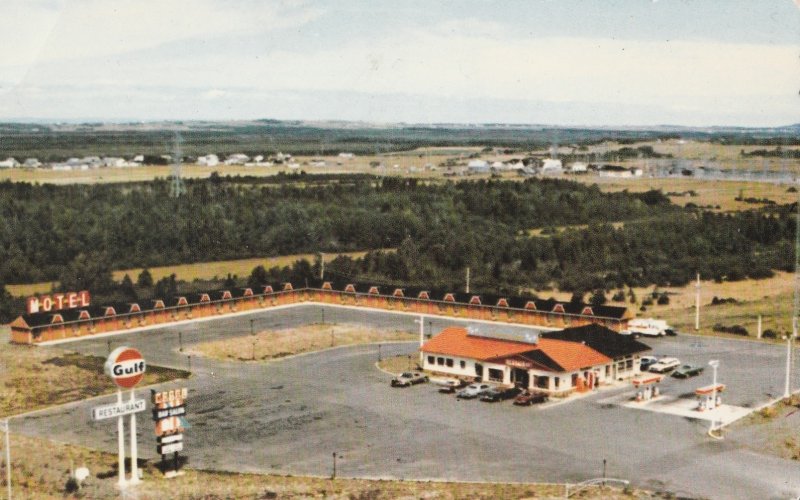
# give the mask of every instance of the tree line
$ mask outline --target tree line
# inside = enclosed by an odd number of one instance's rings
[[[152,277],[130,276],[121,282],[114,282],[110,271],[117,269],[302,253],[371,250],[362,258],[339,257],[326,265],[326,276],[341,280],[462,289],[466,267],[470,268],[473,289],[489,293],[515,294],[528,289],[547,289],[553,286],[579,294],[637,286],[681,286],[692,280],[697,272],[720,281],[769,277],[775,269],[792,270],[794,261],[795,204],[727,214],[674,206],[661,191],[604,193],[596,186],[555,179],[491,180],[436,183],[397,177],[355,177],[341,181],[315,182],[311,174],[269,185],[239,177],[187,181],[187,195],[170,199],[168,180],[126,184],[52,186],[5,182],[0,187],[0,283],[55,281],[64,289],[91,289],[97,301],[122,301],[196,288],[293,281],[300,284],[319,276],[319,262],[300,261],[291,267],[253,270],[249,277],[227,277],[226,282],[182,284],[174,276],[153,283]],[[534,237],[530,229],[582,225]],[[10,297],[1,295],[0,312],[8,320]]]

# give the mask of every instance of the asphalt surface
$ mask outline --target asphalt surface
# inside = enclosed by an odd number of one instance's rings
[[[187,417],[192,427],[185,432],[185,447],[191,466],[236,471],[330,475],[333,452],[337,453],[337,473],[349,477],[515,481],[578,482],[601,475],[603,460],[607,460],[607,476],[628,479],[641,487],[712,498],[789,498],[800,494],[800,477],[797,463],[757,453],[737,442],[735,434],[717,442],[706,435],[707,422],[646,411],[632,410],[602,402],[611,395],[632,390],[629,385],[548,408],[518,408],[507,402],[489,404],[476,401],[457,401],[453,396],[440,394],[429,383],[402,389],[389,388],[390,376],[374,368],[380,352],[377,344],[339,348],[265,363],[235,363],[192,357]],[[414,317],[383,312],[341,309],[329,306],[309,305],[111,337],[82,340],[63,346],[84,353],[106,355],[110,348],[125,344],[140,349],[150,364],[187,368],[190,360],[180,350],[202,341],[249,334],[251,318],[256,330],[287,327],[322,321],[331,322],[350,322],[409,331],[409,343],[381,345],[380,356],[416,353],[419,328]],[[728,384],[724,403],[751,407],[783,393],[783,347],[724,339],[682,336],[663,339],[644,339],[656,354],[675,355],[685,362],[707,365],[709,359],[720,359],[719,381]],[[115,421],[90,422],[90,408],[113,401],[108,397],[63,406],[11,421],[17,431],[116,452]],[[157,459],[152,424],[146,411],[138,420],[140,457]],[[663,391],[688,397],[696,387],[711,383],[711,369],[690,380],[666,380]],[[425,331],[436,331],[457,321],[441,318],[426,318]],[[522,332],[525,328],[474,323],[474,328]],[[180,387],[183,382],[162,385],[162,389]]]

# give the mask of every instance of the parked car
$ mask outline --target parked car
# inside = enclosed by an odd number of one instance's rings
[[[519,395],[522,391],[519,387],[495,387],[484,393],[480,398],[481,401],[488,402],[494,402],[506,400],[514,398]]]
[[[640,371],[646,371],[654,364],[659,361],[656,356],[642,356],[640,359]]]
[[[491,389],[490,385],[483,383],[473,383],[456,393],[456,397],[463,399],[470,399],[475,398],[481,395]]]
[[[679,359],[672,357],[665,357],[660,359],[649,367],[649,372],[660,373],[665,373],[670,371],[676,368],[682,364]]]
[[[466,381],[454,378],[431,378],[430,381],[432,383],[439,386],[439,393],[455,393],[459,389],[463,388],[468,384]]]
[[[544,393],[536,392],[525,391],[516,397],[513,403],[514,405],[525,406],[529,406],[535,404],[546,402],[548,400],[548,396]]]
[[[421,373],[415,372],[403,372],[396,377],[392,379],[391,384],[392,387],[406,387],[417,384],[427,382],[429,377]]]
[[[685,364],[677,368],[671,375],[672,376],[678,378],[686,378],[698,375],[704,371],[704,367],[695,365]]]

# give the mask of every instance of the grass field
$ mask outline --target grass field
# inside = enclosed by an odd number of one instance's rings
[[[313,324],[297,328],[260,331],[251,336],[250,335],[198,344],[192,348],[191,354],[209,357],[215,359],[245,361],[262,361],[339,346],[398,340],[414,340],[415,336],[407,332],[379,330],[354,324]]]
[[[297,260],[305,259],[312,263],[316,257],[316,254],[296,254],[284,256],[233,260],[176,265],[148,268],[155,282],[174,273],[178,280],[191,281],[196,279],[207,280],[226,277],[228,273],[242,277],[249,276],[252,270],[259,265],[263,265],[267,269],[276,266],[281,267],[290,266]],[[49,293],[53,288],[54,283],[48,282],[31,284],[15,284],[5,285],[11,295],[19,297],[29,296],[38,293]],[[126,273],[135,282],[142,268],[113,271],[113,279],[120,282]],[[325,262],[329,262],[341,255],[357,258],[365,255],[365,251],[323,254]]]
[[[259,499],[301,499],[317,498],[349,500],[429,499],[469,499],[564,498],[565,486],[555,484],[491,484],[421,481],[372,480],[314,477],[241,474],[184,469],[185,474],[173,479],[165,479],[152,463],[140,463],[144,476],[141,484],[129,490],[130,497],[141,500],[162,499],[203,499],[208,500],[242,498]],[[11,437],[12,459],[12,488],[14,498],[58,499],[69,498],[116,498],[121,495],[116,485],[116,455],[12,433]],[[596,487],[581,492],[570,498],[619,500],[640,498],[644,492],[633,489],[626,491],[609,487]],[[77,467],[87,467],[91,474],[80,490],[68,493],[65,487],[71,470]],[[0,483],[5,494],[5,472]]]
[[[779,204],[795,203],[798,199],[798,193],[788,192],[788,186],[768,183],[733,181],[715,181],[692,179],[666,179],[662,178],[620,179],[601,178],[592,176],[576,176],[576,180],[590,184],[597,184],[603,192],[613,192],[627,190],[631,192],[644,192],[652,189],[661,190],[665,193],[684,193],[694,190],[698,196],[670,196],[670,200],[677,205],[684,206],[689,202],[699,206],[720,206],[719,211],[733,211],[753,209],[763,206],[762,204],[753,204],[734,200],[741,194],[743,198],[766,198],[774,201]]]
[[[405,371],[420,371],[419,362],[419,355],[400,355],[384,358],[382,358],[378,363],[378,367],[381,369],[391,373],[398,374]]]
[[[57,348],[49,347],[6,344],[0,350],[0,387],[4,388],[0,394],[0,416],[6,416],[113,392],[116,387],[111,380],[103,371],[104,358],[67,352]],[[189,377],[188,372],[149,365],[142,385],[159,383],[169,380]]]

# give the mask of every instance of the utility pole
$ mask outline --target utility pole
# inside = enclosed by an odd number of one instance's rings
[[[423,356],[423,352],[420,350],[424,342],[424,316],[420,315],[418,319],[414,321],[419,324],[420,328],[419,329],[419,339],[420,355],[419,353],[420,359],[420,367],[422,367],[424,359]]]
[[[695,306],[696,311],[695,318],[695,330],[699,332],[700,324],[700,286],[701,288],[700,281],[700,274],[698,271],[697,275],[696,286],[696,302]]]
[[[468,266],[466,269],[466,286],[465,293],[470,293],[470,269]]]
[[[7,492],[7,496],[8,500],[11,500],[12,496],[11,477],[11,465],[10,442],[10,419],[6,418],[3,422],[2,421],[3,425],[2,429],[5,433],[5,448],[6,474]]]
[[[717,371],[719,364],[719,360],[710,360],[709,363],[713,370],[712,395],[712,400],[713,410],[717,410]],[[715,431],[715,422],[712,416],[711,420],[709,432]]]
[[[791,376],[792,362],[793,340],[798,334],[798,315],[800,312],[800,193],[798,196],[798,210],[796,215],[795,242],[795,280],[792,324],[792,330],[791,334],[787,339],[787,348],[786,371],[784,398],[789,398],[791,395]]]

